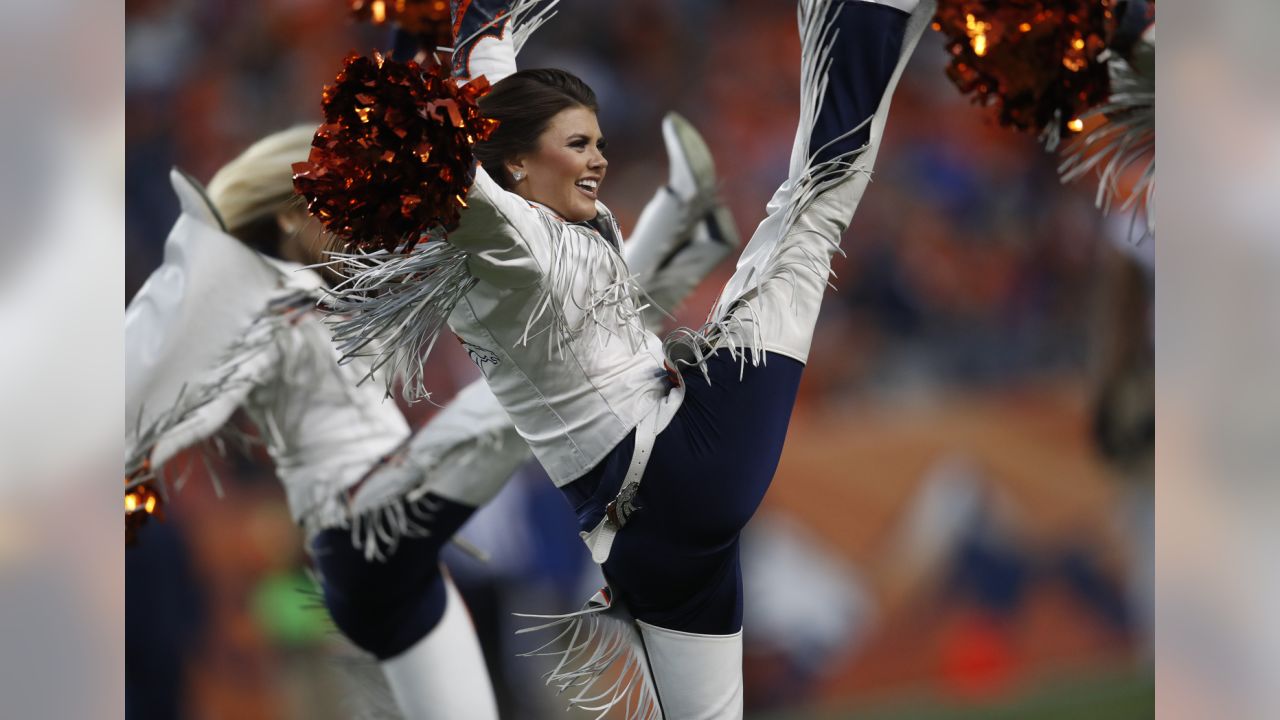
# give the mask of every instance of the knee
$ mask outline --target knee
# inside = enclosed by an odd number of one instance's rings
[[[443,615],[446,602],[446,592],[443,578],[437,570],[430,582],[410,590],[391,593],[380,591],[371,586],[339,587],[326,581],[324,589],[325,604],[337,629],[356,646],[382,660],[388,659],[404,652],[435,628]]]

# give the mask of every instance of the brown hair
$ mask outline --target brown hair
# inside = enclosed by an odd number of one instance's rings
[[[479,101],[480,110],[487,117],[498,120],[500,124],[487,141],[477,144],[475,154],[490,175],[505,189],[511,189],[514,185],[504,161],[536,150],[539,138],[555,115],[566,109],[582,106],[598,113],[596,95],[582,80],[567,71],[556,69],[531,69],[516,72],[500,81]]]

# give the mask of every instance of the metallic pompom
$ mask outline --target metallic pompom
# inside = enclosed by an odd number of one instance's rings
[[[973,94],[976,103],[995,105],[999,123],[1025,131],[1043,135],[1052,149],[1063,134],[1080,130],[1079,115],[1106,100],[1109,95],[1109,78],[1105,52],[1114,23],[1111,0],[1068,0],[1057,2],[1026,0],[1011,2],[992,0],[940,0],[934,26],[948,38],[952,59],[947,69],[948,76],[964,94]]]
[[[136,544],[138,530],[154,515],[163,521],[163,500],[150,483],[131,485],[126,478],[125,512],[126,545],[132,546]]]
[[[419,37],[420,44],[426,48],[451,47],[453,42],[453,30],[449,0],[348,0],[352,14],[356,19],[376,24],[395,23],[405,30]]]
[[[349,55],[334,84],[324,89],[322,105],[326,122],[317,130],[308,161],[293,165],[295,189],[307,199],[309,211],[350,250],[394,249],[437,228],[455,229],[474,175],[473,145],[488,138],[498,122],[481,117],[476,101],[489,87],[482,76],[459,88],[445,66],[392,61],[375,52],[372,57]]]

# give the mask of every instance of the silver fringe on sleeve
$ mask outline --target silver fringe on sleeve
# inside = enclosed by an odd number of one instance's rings
[[[389,396],[396,381],[403,382],[403,397],[410,402],[431,398],[423,383],[426,360],[440,334],[447,330],[447,320],[457,303],[477,282],[467,269],[467,254],[437,237],[393,252],[379,251],[372,253],[332,253],[328,265],[347,278],[331,290],[325,302],[331,314],[329,320],[335,342],[343,357],[372,357],[367,379],[377,373],[383,373]]]

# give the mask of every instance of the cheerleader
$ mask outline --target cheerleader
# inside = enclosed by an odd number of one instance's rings
[[[442,241],[397,256],[351,256],[352,289],[338,304],[353,315],[337,329],[356,346],[375,337],[386,342],[377,360],[404,369],[420,361],[424,328],[442,320],[473,350],[491,390],[539,461],[576,510],[582,536],[608,583],[581,611],[541,626],[559,629],[568,646],[549,683],[580,689],[572,703],[601,712],[621,703],[635,717],[738,718],[742,713],[742,585],[738,556],[739,536],[773,478],[835,251],[869,181],[894,88],[934,9],[931,0],[801,0],[802,84],[801,115],[788,173],[702,330],[677,331],[662,342],[643,321],[644,297],[635,281],[648,267],[618,251],[617,227],[597,199],[609,168],[594,94],[580,79],[562,70],[513,71],[512,38],[500,30],[507,4],[471,0],[454,23],[464,31],[452,58],[459,79],[482,74],[495,84],[479,101],[480,111],[500,124],[474,151],[479,162],[457,227]],[[447,298],[441,275],[415,281],[415,263],[436,266],[455,255],[464,259],[469,281]],[[401,295],[417,281],[431,300],[414,306]],[[603,671],[616,660],[622,664],[612,686],[601,688]],[[413,323],[395,308],[413,307]]]
[[[327,606],[338,628],[359,647],[377,657],[399,706],[411,718],[496,718],[498,713],[484,662],[462,600],[439,564],[439,551],[476,509],[492,497],[530,453],[483,382],[471,385],[414,435],[377,383],[361,382],[371,370],[362,359],[343,364],[316,306],[327,290],[325,279],[311,268],[324,239],[293,197],[290,165],[307,157],[314,127],[283,131],[259,141],[213,176],[207,191],[176,170],[170,176],[183,210],[166,243],[165,262],[146,282],[126,311],[128,454],[126,469],[131,524],[145,518],[145,498],[155,495],[162,470],[179,451],[228,432],[226,422],[241,407],[259,430],[285,489],[292,516],[306,531]],[[650,278],[654,294],[675,305],[737,244],[735,231],[715,197],[714,171],[705,144],[689,124],[673,114],[663,122],[672,175],[668,185],[686,220],[680,224],[644,225],[635,250],[671,260],[673,267]]]
[[[348,537],[376,524],[382,515],[413,511],[420,524],[429,525],[427,498],[417,504],[388,502],[360,516],[349,513],[347,491],[410,436],[410,429],[394,403],[385,402],[381,389],[358,382],[368,370],[357,363],[342,366],[315,305],[325,286],[320,274],[305,268],[316,233],[303,230],[306,218],[292,198],[290,163],[306,156],[314,127],[299,127],[261,139],[215,175],[207,191],[176,170],[170,175],[182,212],[166,243],[164,264],[154,272],[126,310],[126,411],[131,427],[126,475],[136,496],[148,496],[175,453],[222,433],[231,414],[241,407],[258,428],[285,490],[291,514],[312,536],[336,526]],[[483,719],[498,717],[483,656],[463,604],[448,578],[434,565],[409,573],[399,566],[398,593],[377,597],[383,611],[400,619],[396,632],[353,621],[327,596],[335,592],[355,596],[374,591],[344,584],[345,578],[324,578],[326,601],[338,627],[358,646],[378,657],[395,696],[408,718],[457,717],[447,711],[465,707]],[[433,671],[405,677],[406,658],[435,656]],[[430,691],[436,700],[431,714],[414,706],[416,694]]]

